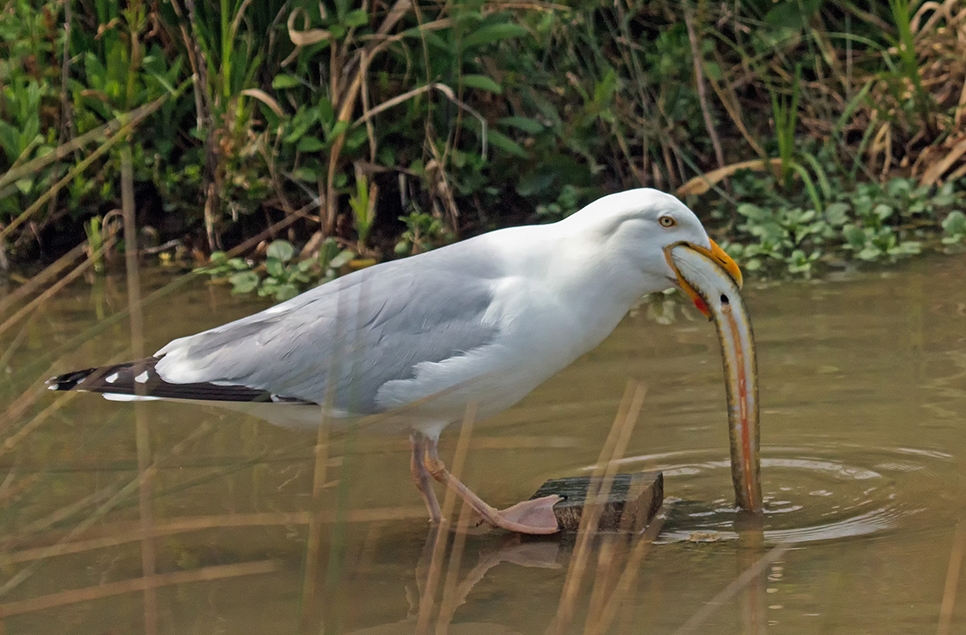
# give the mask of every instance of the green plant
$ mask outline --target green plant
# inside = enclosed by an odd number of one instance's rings
[[[213,252],[209,264],[196,270],[217,279],[223,279],[232,285],[232,293],[239,294],[256,292],[261,296],[270,296],[279,302],[292,298],[312,284],[333,279],[339,275],[347,264],[355,258],[355,253],[349,250],[341,250],[333,239],[328,239],[321,245],[318,259],[296,259],[296,248],[287,240],[276,240],[269,244],[262,263],[238,257],[230,258],[223,252]]]
[[[427,251],[443,243],[452,241],[452,237],[445,229],[440,219],[421,211],[413,211],[409,215],[399,218],[405,223],[407,227],[396,244],[394,252],[398,255],[406,255],[415,254]]]
[[[303,286],[311,281],[309,272],[315,264],[310,260],[292,262],[295,255],[295,247],[287,241],[281,240],[275,240],[269,245],[266,253],[265,268],[268,275],[260,283],[258,291],[259,296],[273,296],[276,300],[283,301],[291,298],[297,295]]]
[[[929,128],[933,129],[933,119],[930,96],[923,86],[916,53],[915,40],[911,25],[912,13],[909,0],[889,0],[889,7],[898,31],[897,46],[902,66],[902,74],[905,80],[909,82],[913,89],[913,101],[925,125]]]
[[[737,212],[744,220],[737,228],[758,240],[745,246],[730,245],[729,249],[751,272],[766,266],[765,258],[781,262],[789,273],[807,275],[811,273],[812,265],[822,254],[822,246],[833,233],[840,218],[838,214],[822,215],[815,210],[783,207],[764,207],[747,203],[738,205]]]
[[[789,188],[792,171],[794,166],[794,155],[796,144],[796,137],[797,119],[799,112],[799,103],[801,72],[801,65],[796,65],[791,97],[787,101],[783,99],[775,92],[771,90],[772,113],[774,120],[776,142],[778,146],[781,163],[781,183],[784,188]]]
[[[349,203],[353,213],[357,235],[358,251],[363,251],[368,239],[375,213],[378,189],[374,183],[370,186],[367,178],[357,169],[356,174],[356,195],[350,196]]]
[[[341,248],[336,240],[332,238],[327,238],[321,245],[318,258],[319,268],[322,273],[321,278],[322,281],[329,281],[338,277],[349,264],[355,259],[356,255],[353,251]]]
[[[105,255],[102,250],[103,246],[120,232],[122,224],[121,214],[119,210],[113,210],[103,217],[96,215],[83,224],[87,240],[87,249],[88,257],[93,259],[94,271],[99,274],[106,272]]]
[[[192,135],[204,143],[196,160],[201,166],[201,183],[205,229],[210,249],[215,250],[221,243],[222,217],[228,212],[236,220],[240,213],[255,211],[272,190],[274,182],[271,166],[266,168],[264,143],[256,134],[256,101],[263,92],[255,90],[258,76],[267,58],[277,54],[272,35],[274,20],[285,4],[277,0],[254,3],[238,0],[219,0],[215,4],[191,0],[172,0],[166,22],[178,28],[185,50],[198,79],[194,86],[196,118]]]
[[[866,261],[892,260],[919,253],[930,240],[947,244],[959,242],[966,231],[966,217],[957,208],[966,204],[966,192],[949,183],[937,188],[917,184],[913,179],[895,178],[883,184],[863,183],[850,190],[835,178],[828,185],[829,201],[823,207],[809,206],[811,195],[800,195],[792,200],[774,196],[773,177],[746,173],[736,175],[736,192],[756,203],[740,203],[736,209],[742,221],[736,225],[734,237],[725,243],[727,250],[749,270],[780,270],[793,275],[811,275],[819,263],[855,259]]]
[[[966,240],[966,214],[959,210],[954,210],[948,214],[942,222],[942,226],[944,233],[942,240],[943,244],[950,245],[960,243]]]
[[[293,261],[295,254],[295,247],[286,240],[276,240],[268,245],[264,264],[259,266],[253,262],[240,258],[227,258],[224,252],[213,252],[209,265],[198,270],[215,278],[226,278],[232,286],[232,293],[240,294],[257,291],[259,296],[271,296],[280,301],[290,299],[299,293],[312,279],[310,271],[316,264],[311,260]],[[262,271],[268,275],[262,277]]]
[[[103,244],[102,225],[100,216],[94,216],[84,225],[88,246],[88,256],[94,260],[93,266],[95,273],[102,274],[105,270],[104,259],[100,251]]]
[[[551,203],[536,205],[536,212],[538,216],[552,220],[556,220],[563,218],[572,214],[580,209],[582,205],[582,198],[580,189],[568,184],[563,186],[555,201]]]
[[[0,130],[0,171],[21,165],[51,152],[58,143],[58,91],[55,86],[57,72],[56,53],[62,46],[62,39],[57,32],[56,23],[47,16],[57,14],[54,3],[40,3],[39,7],[27,0],[6,3],[0,23]],[[0,189],[0,223],[6,224],[46,190],[65,170],[62,166],[49,167],[24,175],[13,183],[13,187]]]

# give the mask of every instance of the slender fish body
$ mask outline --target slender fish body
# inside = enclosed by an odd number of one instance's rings
[[[665,253],[669,263],[677,273],[682,287],[691,295],[699,309],[710,314],[715,323],[721,346],[727,393],[732,476],[737,506],[743,510],[759,514],[762,510],[762,497],[760,479],[760,451],[758,385],[755,348],[751,323],[736,282],[707,252],[682,243],[667,247]]]

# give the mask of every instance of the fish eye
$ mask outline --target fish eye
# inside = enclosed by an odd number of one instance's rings
[[[675,219],[670,216],[663,216],[659,218],[659,222],[662,227],[669,228],[674,226],[677,224]]]

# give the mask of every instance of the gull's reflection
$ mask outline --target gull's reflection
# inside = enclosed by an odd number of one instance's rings
[[[468,602],[468,597],[476,585],[483,580],[491,569],[505,563],[528,568],[559,569],[563,566],[560,562],[564,549],[560,541],[528,540],[516,535],[507,535],[495,544],[484,546],[473,567],[463,576],[447,576],[447,582],[439,594],[427,595],[427,582],[433,574],[433,566],[443,568],[446,564],[460,561],[466,538],[477,537],[466,532],[440,532],[435,527],[429,531],[415,570],[414,583],[405,586],[409,609],[405,618],[397,622],[364,628],[350,632],[359,635],[422,633],[465,635],[509,635],[519,632],[507,626],[491,622],[453,622],[457,609]],[[433,555],[437,552],[440,540],[452,541],[446,562],[434,561]],[[428,610],[433,617],[425,624],[420,623],[419,617]],[[437,603],[435,595],[442,595]]]
[[[508,534],[493,542],[493,535],[483,536],[465,528],[468,514],[463,514],[455,530],[430,529],[415,567],[413,581],[405,585],[408,609],[404,618],[391,623],[350,631],[357,634],[404,633],[444,635],[516,633],[521,626],[489,622],[461,621],[458,616],[479,614],[473,606],[475,588],[487,578],[491,582],[486,592],[477,591],[477,601],[488,601],[492,598],[493,570],[501,565],[547,570],[546,585],[529,585],[536,595],[550,590],[552,597],[560,598],[560,589],[576,572],[567,570],[580,546],[573,534],[551,539],[537,539]],[[589,566],[575,574],[586,578],[578,603],[587,607],[586,633],[606,632],[633,591],[637,574],[642,570],[642,561],[663,522],[662,515],[643,533],[596,533],[586,545],[590,555]],[[550,628],[567,628],[567,623],[560,623],[559,607],[555,601],[540,601],[534,596],[528,604],[535,610],[542,606],[546,612],[545,619],[529,612],[527,618]],[[478,551],[474,562],[460,565],[471,551]],[[509,570],[506,575],[517,578]]]

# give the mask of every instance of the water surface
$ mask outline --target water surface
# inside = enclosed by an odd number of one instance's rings
[[[557,614],[574,544],[566,540],[524,542],[500,532],[465,536],[433,558],[434,538],[409,475],[407,443],[395,437],[338,431],[323,437],[325,452],[316,456],[317,431],[279,428],[237,413],[186,404],[113,404],[96,396],[48,393],[39,382],[57,372],[128,359],[140,345],[147,354],[174,339],[268,306],[197,279],[145,305],[143,344],[133,341],[124,276],[73,284],[0,336],[0,408],[0,615],[5,633],[415,633],[422,608],[430,633],[544,633]],[[502,506],[529,496],[548,478],[586,473],[598,458],[628,377],[646,381],[649,396],[621,469],[661,469],[666,478],[666,521],[656,542],[633,568],[637,575],[618,606],[610,633],[674,633],[776,544],[789,546],[755,581],[720,601],[694,632],[858,633],[964,632],[966,601],[949,572],[962,555],[966,532],[966,256],[923,258],[886,272],[852,273],[821,282],[747,285],[744,295],[755,325],[761,378],[763,487],[767,512],[763,545],[753,545],[734,534],[723,379],[714,328],[681,302],[652,302],[631,313],[611,337],[508,412],[474,427],[464,479],[491,503]],[[577,596],[568,632],[585,632],[587,617],[628,564],[627,541],[610,538],[592,544],[592,566],[602,552],[610,565],[590,575]],[[152,270],[141,275],[144,296],[170,283],[172,275]],[[451,458],[458,430],[444,433],[443,458]],[[425,586],[434,568],[439,578],[431,606]],[[592,598],[594,577],[604,592]]]

